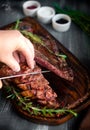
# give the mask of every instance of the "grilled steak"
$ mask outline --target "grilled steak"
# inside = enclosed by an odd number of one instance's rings
[[[5,76],[23,73],[32,72],[40,72],[40,74],[25,76],[9,79],[6,80],[10,83],[11,83],[20,89],[20,92],[22,96],[27,97],[34,101],[35,101],[43,106],[47,106],[49,108],[55,108],[59,107],[60,104],[59,103],[57,100],[57,95],[52,89],[49,84],[49,83],[45,78],[41,72],[41,70],[39,66],[35,65],[35,68],[33,70],[29,68],[26,64],[22,63],[24,64],[21,64],[21,71],[17,73],[12,71],[8,66],[4,65],[0,70],[0,76]]]
[[[38,31],[37,27],[31,26],[29,26],[31,25],[25,22],[23,23],[22,21],[19,26],[21,27],[19,27],[21,31],[25,36],[31,40],[34,46],[35,50],[35,61],[42,66],[46,67],[47,68],[53,72],[57,75],[60,76],[60,77],[70,81],[72,81],[74,77],[73,71],[72,70],[67,63],[66,59],[60,56],[61,53],[62,55],[62,52],[59,52],[55,39],[54,41],[50,36],[42,34],[40,32],[36,32],[37,29]]]

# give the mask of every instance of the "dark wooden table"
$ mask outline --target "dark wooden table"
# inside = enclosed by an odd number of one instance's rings
[[[63,124],[56,126],[51,126],[39,124],[36,124],[28,121],[17,114],[10,102],[7,102],[3,94],[2,90],[0,90],[0,130],[74,130],[78,129],[79,121],[80,123],[83,113],[82,111],[77,118],[73,118]],[[61,33],[57,32],[52,28],[51,24],[47,25],[41,25],[43,26],[57,39],[68,49],[73,53],[88,70],[89,72],[90,70],[90,37],[89,37],[78,27],[72,22],[70,29],[66,32]],[[25,0],[5,0],[7,1],[1,0],[0,3],[0,27],[2,27],[21,18],[25,17],[22,10],[22,5]],[[42,6],[44,5],[52,6],[53,1],[54,2],[57,2],[61,7],[68,6],[72,8],[73,9],[77,9],[86,13],[90,14],[89,10],[90,12],[89,0],[52,0],[37,0],[40,1]]]

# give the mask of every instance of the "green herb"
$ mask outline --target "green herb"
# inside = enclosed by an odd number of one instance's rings
[[[63,54],[59,54],[57,55],[65,59],[67,58],[67,56]]]
[[[33,102],[27,97],[22,97],[19,92],[16,91],[14,87],[10,86],[8,86],[9,91],[6,92],[9,92],[10,95],[7,97],[18,101],[18,105],[22,106],[22,109],[27,111],[31,114],[38,115],[42,114],[43,116],[47,116],[48,115],[52,116],[56,114],[65,114],[70,113],[74,115],[75,116],[77,116],[77,113],[72,110],[66,108],[58,109],[52,109],[44,107],[42,108],[39,106],[34,106]],[[11,90],[11,95],[10,93]]]
[[[54,3],[54,7],[57,13],[63,13],[69,15],[74,23],[76,24],[85,32],[90,36],[90,15],[88,15],[79,11],[75,10],[70,10],[72,9],[66,8],[62,9],[57,3]]]
[[[19,28],[20,20],[17,20],[15,26],[13,28],[14,30],[18,30]]]
[[[33,41],[38,43],[44,46],[45,46],[43,42],[39,36],[35,34],[34,34],[31,32],[29,32],[25,30],[21,31],[21,33],[25,35],[29,38],[33,40]]]
[[[18,30],[24,35],[28,38],[33,40],[34,43],[37,43],[41,45],[47,49],[50,53],[58,57],[65,58],[63,59],[67,58],[67,56],[63,54],[56,54],[51,50],[49,49],[38,35],[34,34],[31,32],[29,32],[25,30],[20,30],[19,28],[20,20],[17,20],[13,28],[13,29]]]
[[[67,56],[63,54],[57,54],[55,53],[46,46],[46,45],[38,35],[34,34],[31,32],[29,32],[25,30],[21,31],[22,34],[29,38],[33,40],[33,42],[43,46],[44,47],[52,54],[58,57],[65,58],[63,59],[67,58]]]

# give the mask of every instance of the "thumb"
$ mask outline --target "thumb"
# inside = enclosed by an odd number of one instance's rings
[[[0,79],[0,90],[2,87],[2,81]]]
[[[12,70],[17,72],[20,71],[20,66],[18,62],[14,57],[13,55],[9,55],[5,60],[4,63],[9,66]]]

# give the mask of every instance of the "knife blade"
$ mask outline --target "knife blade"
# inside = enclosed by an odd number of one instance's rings
[[[45,71],[40,71],[42,72],[38,71],[40,72],[36,71],[38,72],[33,72],[20,74],[13,75],[1,77],[0,80],[13,78],[24,76],[30,75],[34,75],[43,73],[47,73],[51,71],[47,70]]]

